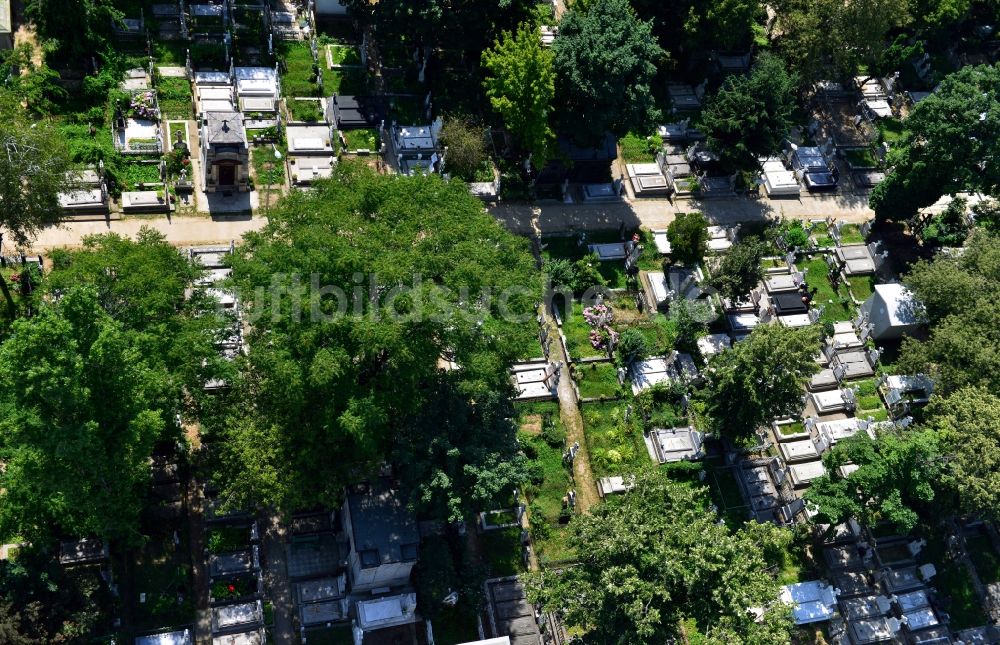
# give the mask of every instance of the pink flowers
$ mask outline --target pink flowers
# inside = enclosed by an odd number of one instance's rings
[[[599,304],[583,309],[583,315],[586,322],[592,329],[589,335],[589,339],[592,346],[596,349],[607,349],[609,341],[613,344],[617,339],[618,333],[611,329],[609,325],[613,318],[613,311],[610,306],[603,304]]]
[[[584,308],[583,313],[584,318],[588,325],[595,328],[601,328],[607,326],[613,318],[613,310],[608,305],[602,304],[598,304],[593,306]]]

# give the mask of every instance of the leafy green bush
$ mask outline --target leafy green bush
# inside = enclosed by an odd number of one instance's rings
[[[560,420],[551,414],[544,414],[542,423],[541,437],[545,443],[554,448],[561,448],[565,446],[566,438],[566,432]]]
[[[618,344],[616,348],[616,361],[619,366],[625,367],[637,361],[641,361],[649,354],[650,350],[645,337],[637,328],[628,328],[621,333],[618,340]]]
[[[249,547],[249,530],[246,528],[226,527],[210,528],[206,543],[206,547],[209,552],[214,554],[225,553],[244,550]]]

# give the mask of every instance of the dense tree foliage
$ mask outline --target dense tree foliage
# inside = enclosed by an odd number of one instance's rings
[[[822,330],[819,326],[792,328],[776,323],[758,325],[746,339],[712,358],[705,373],[706,385],[700,394],[704,407],[705,420],[712,429],[735,438],[751,437],[756,429],[776,418],[792,416],[801,413],[803,388],[808,380],[819,368],[813,358],[820,349]]]
[[[938,255],[932,262],[918,262],[903,279],[925,309],[930,326],[929,337],[925,340],[908,339],[904,341],[899,367],[909,373],[927,372],[935,379],[937,392],[947,393],[966,386],[982,386],[994,392],[1000,385],[1000,359],[995,350],[1000,342],[1000,317],[996,305],[1000,292],[1000,244],[994,236],[980,231],[970,239],[966,252],[959,256]]]
[[[110,591],[94,569],[65,570],[52,556],[51,552],[32,546],[17,548],[12,558],[0,562],[0,641],[8,645],[48,645],[54,643],[85,642],[96,633],[110,631],[110,616],[107,610],[113,602]]]
[[[543,167],[550,155],[555,136],[551,126],[552,101],[555,95],[555,77],[552,52],[541,44],[538,30],[529,24],[522,24],[515,33],[505,32],[492,48],[483,52],[482,64],[486,72],[484,87],[492,107],[503,119],[505,126],[518,143],[532,156],[533,164],[538,168]]]
[[[20,106],[19,99],[4,90],[0,95],[0,217],[0,232],[6,240],[19,247],[25,247],[46,222],[57,219],[61,211],[58,196],[68,185],[66,175],[70,165],[66,148],[57,131],[50,123],[31,121]],[[7,312],[10,319],[16,315],[16,306],[5,279],[0,279],[0,286],[7,304]]]
[[[759,168],[758,158],[778,153],[792,123],[792,116],[796,103],[796,80],[794,75],[788,73],[782,60],[768,53],[763,53],[758,56],[749,75],[730,75],[717,92],[708,99],[700,118],[700,126],[707,134],[707,146],[732,167],[743,170],[755,170]]]
[[[39,544],[60,533],[76,536],[94,535],[123,541],[136,538],[142,495],[149,480],[149,458],[155,441],[167,436],[172,427],[176,402],[165,366],[147,353],[139,334],[125,328],[102,310],[93,288],[81,287],[66,292],[57,303],[46,305],[32,320],[18,320],[0,350],[0,450],[5,467],[0,474],[0,535],[20,535]]]
[[[657,64],[665,55],[652,36],[650,24],[639,19],[627,0],[596,0],[584,11],[570,9],[560,23],[560,34],[553,44],[557,96],[560,103],[557,117],[564,133],[569,134],[582,143],[592,143],[608,132],[621,136],[631,130],[642,131],[650,129],[659,115],[652,91]]]
[[[664,471],[650,471],[637,476],[634,489],[620,498],[612,499],[572,521],[570,543],[582,555],[580,564],[560,570],[547,569],[532,581],[532,594],[548,609],[563,611],[568,624],[586,629],[588,642],[605,643],[665,642],[678,637],[679,621],[692,618],[709,642],[788,643],[789,616],[785,607],[775,606],[778,584],[767,570],[770,563],[765,554],[787,544],[791,535],[774,526],[751,523],[733,533],[709,507],[705,489],[673,481]],[[749,607],[769,608],[758,623]]]
[[[25,15],[35,26],[41,39],[48,44],[49,48],[56,51],[60,59],[71,64],[79,64],[81,60],[86,60],[105,44],[113,24],[126,17],[120,10],[116,9],[112,0],[28,0],[24,6]],[[137,15],[127,16],[136,19]]]
[[[671,57],[675,59],[701,55],[713,50],[741,52],[749,51],[758,32],[761,32],[765,16],[763,4],[755,0],[710,0],[706,2],[696,2],[692,0],[633,0],[632,4],[641,18],[652,22],[654,32],[662,47],[670,52]]]
[[[734,299],[745,296],[758,285],[764,276],[764,270],[761,262],[766,248],[764,244],[756,239],[750,238],[736,243],[723,258],[718,268],[709,282],[723,297]]]
[[[891,523],[904,534],[912,530],[935,501],[941,469],[941,437],[933,430],[898,431],[883,430],[874,441],[864,431],[839,442],[823,457],[827,474],[812,483],[805,495],[807,500],[817,505],[823,521],[836,524],[853,517],[869,525],[884,520]],[[850,462],[859,468],[844,477],[838,468]]]
[[[849,80],[864,66],[870,73],[892,74],[906,52],[889,47],[889,33],[906,20],[907,0],[859,0],[848,3],[837,0],[780,0],[774,4],[775,16],[772,26],[776,48],[788,67],[804,88],[819,80]]]
[[[693,212],[689,213],[678,213],[668,226],[667,237],[671,247],[671,259],[686,265],[693,265],[701,262],[707,251],[707,244],[709,237],[707,220],[701,213]]]
[[[449,118],[444,121],[439,137],[441,144],[447,148],[445,155],[445,171],[452,175],[467,181],[474,181],[476,173],[488,159],[486,147],[486,131],[484,127],[468,120],[457,118]]]
[[[348,8],[352,16],[375,27],[377,35],[385,45],[394,45],[400,42],[411,45],[441,46],[475,52],[477,56],[503,31],[512,29],[527,18],[535,4],[533,0],[385,0],[374,3],[367,0],[344,0],[341,4]]]
[[[899,147],[892,151],[888,161],[893,170],[874,188],[869,202],[879,218],[907,219],[945,195],[968,190],[993,195],[1000,193],[1000,139],[995,135],[1000,129],[1000,66],[967,66],[944,79],[937,90],[927,99],[917,104],[906,121],[906,131]]]
[[[935,399],[926,412],[930,418],[929,427],[938,432],[948,455],[941,479],[955,494],[963,510],[979,517],[1000,520],[1000,398],[983,388],[965,388],[945,397]]]
[[[233,259],[234,277],[253,320],[244,374],[235,384],[229,416],[223,430],[226,438],[221,479],[227,498],[242,505],[266,504],[289,510],[315,504],[334,504],[344,484],[374,472],[386,460],[397,463],[416,500],[434,512],[464,513],[509,483],[515,449],[507,399],[513,391],[506,369],[534,339],[534,310],[542,286],[525,241],[506,232],[460,184],[435,177],[387,177],[351,164],[341,164],[333,180],[321,184],[311,193],[293,193],[272,211],[262,232],[249,234]],[[459,366],[442,374],[443,357]],[[342,288],[343,298],[330,293]]]
[[[142,228],[134,241],[114,234],[85,237],[81,248],[72,250],[54,250],[51,255],[53,267],[45,282],[45,290],[54,296],[81,285],[92,287],[103,310],[126,330],[135,333],[136,342],[141,343],[144,355],[157,357],[171,372],[173,385],[179,398],[183,387],[186,402],[193,405],[201,402],[202,385],[209,379],[225,377],[230,368],[217,354],[215,345],[231,316],[217,309],[215,302],[198,290],[187,298],[187,288],[201,275],[201,270],[169,244],[161,233],[149,228]]]

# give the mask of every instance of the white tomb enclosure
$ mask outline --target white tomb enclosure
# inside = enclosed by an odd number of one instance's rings
[[[212,623],[213,631],[223,631],[247,625],[261,624],[263,620],[263,610],[261,600],[252,602],[221,606],[212,609]]]
[[[143,636],[135,638],[134,645],[193,645],[194,641],[193,636],[190,630],[186,629],[185,630],[175,631]]]
[[[806,487],[814,480],[824,475],[826,471],[821,461],[810,462],[790,465],[787,470],[793,486],[797,489]]]
[[[769,197],[788,196],[797,196],[800,192],[800,186],[794,172],[786,168],[779,158],[768,158],[763,164],[761,180],[766,192]]]
[[[841,389],[810,393],[809,395],[819,414],[826,414],[845,411],[852,407],[854,403],[853,395],[849,391]]]
[[[786,463],[791,463],[813,461],[820,458],[820,456],[812,440],[808,439],[786,442],[779,442],[778,446],[779,452]]]
[[[373,631],[378,629],[417,622],[416,605],[417,601],[415,593],[406,593],[398,595],[358,602],[356,606],[357,612],[357,624],[364,632]]]
[[[818,581],[809,581],[782,586],[779,597],[782,603],[791,605],[793,617],[795,624],[800,625],[829,620],[836,612],[836,600],[835,589],[831,586]]]
[[[719,333],[715,334],[709,334],[699,337],[696,342],[703,359],[708,360],[710,357],[720,353],[725,350],[731,348],[732,342],[728,334]]]
[[[815,423],[814,434],[816,444],[820,451],[826,451],[840,441],[855,435],[859,432],[865,432],[874,440],[874,432],[866,421],[852,417],[844,419]]]
[[[666,229],[655,229],[652,231],[654,243],[659,254],[668,255],[671,253],[671,246],[667,237],[667,233]]]

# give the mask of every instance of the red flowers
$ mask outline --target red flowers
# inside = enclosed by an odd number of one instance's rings
[[[230,593],[234,593],[236,590],[235,586],[233,584],[229,584],[227,588]]]

